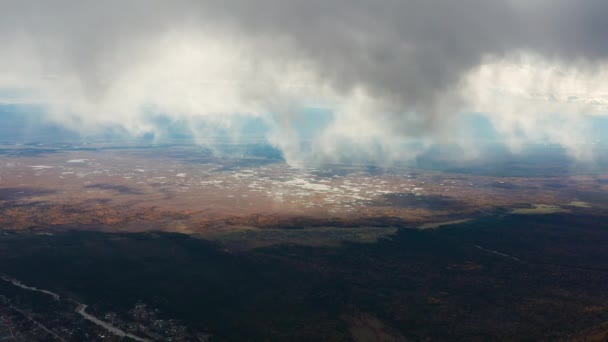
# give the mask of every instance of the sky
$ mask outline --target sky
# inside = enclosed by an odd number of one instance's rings
[[[1,0],[0,5],[0,105],[43,108],[43,119],[84,136],[119,127],[133,136],[161,133],[168,123],[186,127],[201,145],[212,145],[217,131],[225,132],[240,140],[244,124],[263,121],[265,139],[280,150],[290,164],[327,162],[369,157],[388,162],[414,158],[433,144],[458,144],[473,159],[477,153],[475,135],[461,125],[472,115],[481,116],[514,152],[531,143],[560,144],[574,159],[594,159],[590,145],[602,137],[593,120],[608,115],[608,45],[605,38],[608,33],[608,2],[597,0],[494,0],[305,0],[120,0],[89,1]]]

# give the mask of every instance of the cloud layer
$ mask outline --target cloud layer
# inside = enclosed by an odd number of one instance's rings
[[[398,160],[414,155],[409,141],[467,143],[452,124],[463,111],[482,112],[513,147],[532,141],[545,141],[564,145],[573,156],[591,158],[582,145],[588,138],[585,116],[607,114],[608,86],[604,84],[608,46],[603,39],[608,30],[606,1],[541,0],[532,2],[520,0],[491,1],[353,0],[293,0],[55,1],[7,1],[0,3],[0,89],[11,91],[0,100],[7,102],[37,102],[49,107],[49,118],[86,134],[116,124],[136,134],[156,131],[155,124],[148,119],[150,113],[163,114],[177,121],[192,122],[192,129],[202,143],[211,142],[213,133],[194,123],[203,118],[217,127],[232,128],[244,115],[258,117],[273,127],[267,138],[295,163],[309,157],[321,161],[366,156]],[[295,119],[300,108],[323,107],[333,111],[332,120],[316,134],[311,147],[304,154]]]

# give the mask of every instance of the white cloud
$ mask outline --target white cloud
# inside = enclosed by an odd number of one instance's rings
[[[584,144],[589,141],[588,115],[605,115],[608,99],[604,50],[592,41],[598,36],[592,29],[603,22],[593,16],[605,7],[599,2],[585,2],[579,10],[591,16],[565,22],[560,19],[563,11],[575,5],[562,1],[528,6],[519,1],[493,2],[470,0],[457,4],[449,0],[430,3],[381,1],[375,6],[346,3],[340,0],[299,2],[265,0],[255,4],[236,0],[214,1],[110,1],[91,3],[63,1],[51,2],[30,0],[4,3],[0,17],[0,90],[1,103],[40,103],[49,109],[49,119],[86,134],[117,125],[136,135],[161,130],[150,118],[149,112],[162,113],[175,121],[188,122],[199,143],[212,143],[213,131],[196,124],[202,119],[233,132],[244,116],[258,117],[269,124],[268,140],[282,150],[289,162],[365,159],[386,162],[411,158],[433,142],[461,144],[474,155],[474,144],[457,131],[458,113],[465,111],[483,112],[514,149],[528,142],[549,142],[564,145],[573,157],[592,158]],[[300,108],[322,104],[333,111],[332,121],[318,132],[311,147],[304,148],[293,116]]]

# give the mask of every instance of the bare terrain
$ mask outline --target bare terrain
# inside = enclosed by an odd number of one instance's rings
[[[210,234],[253,229],[319,227],[383,227],[404,226],[425,228],[496,213],[600,212],[608,208],[608,200],[603,194],[608,188],[608,174],[525,177],[497,177],[433,171],[402,167],[379,168],[356,165],[328,165],[312,168],[294,168],[275,158],[218,156],[196,147],[116,148],[73,148],[53,149],[41,147],[5,146],[0,157],[0,225],[5,229],[81,227],[114,231],[160,230],[196,234]]]

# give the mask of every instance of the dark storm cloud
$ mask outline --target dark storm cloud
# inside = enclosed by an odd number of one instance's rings
[[[109,59],[114,71],[129,68],[140,62],[129,53],[120,54],[116,51],[136,51],[138,47],[154,44],[156,37],[166,32],[187,27],[206,32],[227,34],[250,42],[260,50],[265,50],[280,64],[304,64],[334,89],[344,93],[362,89],[385,102],[387,111],[395,129],[407,131],[411,120],[400,126],[401,113],[416,112],[419,123],[413,130],[432,126],[438,118],[437,102],[454,88],[463,75],[478,65],[487,57],[500,57],[523,51],[563,62],[584,60],[592,65],[605,59],[608,53],[605,37],[608,32],[608,2],[599,0],[511,1],[467,0],[258,0],[91,1],[3,1],[0,5],[0,34],[4,37],[24,37],[45,57],[47,67],[61,73],[66,64],[78,74],[92,94],[103,88]],[[55,66],[54,58],[62,59],[61,66]]]
[[[484,55],[499,56],[519,50],[530,51],[550,58],[567,59],[585,58],[592,62],[604,59],[608,53],[608,45],[605,38],[608,33],[608,2],[599,0],[583,1],[558,0],[548,1],[420,0],[395,0],[365,1],[332,0],[289,1],[279,0],[253,1],[228,1],[211,2],[210,7],[215,15],[230,20],[236,26],[261,34],[285,36],[293,40],[300,54],[310,59],[337,87],[369,86],[383,96],[387,95],[402,99],[410,105],[428,105],[429,97],[454,83],[462,73],[479,64]]]
[[[312,62],[331,83],[339,88],[350,89],[355,86],[369,87],[380,95],[398,98],[410,105],[428,105],[436,92],[452,85],[463,72],[478,64],[484,55],[500,55],[519,49],[530,50],[549,57],[603,59],[608,53],[605,37],[608,32],[608,2],[599,0],[574,1],[570,0],[545,1],[425,0],[295,0],[111,1],[21,1],[2,1],[0,19],[3,32],[31,34],[41,49],[64,48],[65,52],[83,72],[96,67],[95,63],[116,49],[139,44],[163,32],[186,24],[212,30],[234,30],[240,34],[277,40],[277,44],[288,42],[293,43],[290,58],[302,58]]]

